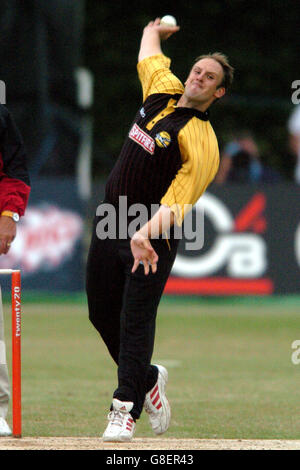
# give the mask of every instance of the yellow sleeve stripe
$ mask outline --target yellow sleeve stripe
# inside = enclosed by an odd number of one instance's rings
[[[167,191],[160,202],[165,205],[169,206],[175,215],[177,224],[180,225],[186,215],[204,192],[214,177],[217,171],[219,163],[219,151],[217,141],[213,130],[209,122],[202,121],[194,117],[186,125],[178,134],[178,141],[182,157],[183,164]]]
[[[170,59],[162,54],[158,54],[144,59],[138,63],[137,68],[139,77],[143,91],[143,102],[150,95],[154,93],[183,94],[184,88],[181,82],[170,70]]]

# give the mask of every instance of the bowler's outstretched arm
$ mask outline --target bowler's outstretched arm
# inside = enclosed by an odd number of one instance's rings
[[[160,18],[156,18],[156,20],[151,22],[144,28],[138,57],[138,61],[140,61],[147,57],[162,53],[161,46],[161,40],[165,40],[181,28],[178,26],[169,26],[165,24],[160,24]]]

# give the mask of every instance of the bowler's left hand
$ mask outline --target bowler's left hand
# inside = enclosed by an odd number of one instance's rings
[[[150,270],[149,266],[151,266],[152,273],[156,273],[157,269],[158,256],[153,248],[148,238],[146,238],[137,231],[132,238],[130,243],[132,254],[134,258],[134,263],[132,269],[132,274],[136,271],[141,261],[144,266],[144,274],[148,275]]]

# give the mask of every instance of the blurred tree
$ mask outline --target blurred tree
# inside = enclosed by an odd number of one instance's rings
[[[44,172],[45,175],[71,175],[75,173],[76,163],[81,134],[81,113],[77,100],[77,85],[75,73],[82,61],[82,34],[84,18],[84,0],[52,0],[48,2],[41,0],[2,0],[0,16],[0,64],[0,79],[5,81],[7,94],[6,99],[8,107],[12,112],[24,139],[28,155],[28,163],[31,176],[36,176]]]

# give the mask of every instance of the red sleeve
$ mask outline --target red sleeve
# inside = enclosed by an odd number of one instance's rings
[[[21,216],[24,215],[30,192],[30,182],[26,162],[26,153],[23,140],[13,118],[5,106],[0,105],[0,208],[1,212],[5,210],[16,212]]]
[[[17,212],[20,216],[24,215],[28,200],[30,192],[30,187],[22,181],[18,179],[10,178],[5,176],[0,179],[0,213],[5,210],[9,210],[13,212]]]

